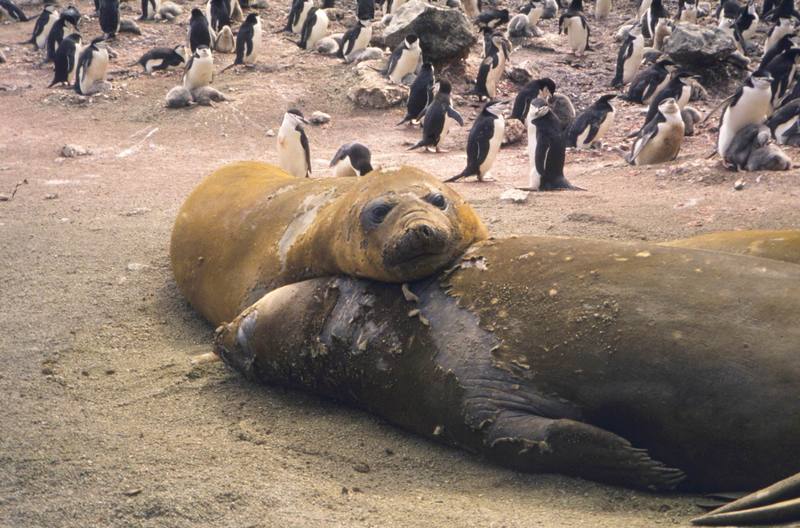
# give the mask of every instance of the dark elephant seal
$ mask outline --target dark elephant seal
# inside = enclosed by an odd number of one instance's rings
[[[395,285],[345,278],[325,278],[293,284],[270,293],[218,331],[216,351],[226,362],[252,379],[303,389],[366,409],[404,428],[483,455],[500,464],[523,471],[563,473],[637,488],[703,490],[753,489],[800,471],[800,266],[774,260],[657,245],[545,237],[524,237],[485,242],[471,248],[456,267],[410,286],[411,292]]]
[[[694,237],[667,242],[663,244],[668,246],[699,249],[703,249],[748,255],[759,257],[780,260],[800,264],[800,230],[747,230],[743,231],[718,232],[699,235]]]
[[[313,277],[342,274],[391,282],[405,282],[434,274],[457,258],[473,243],[487,237],[487,231],[470,206],[455,192],[432,176],[412,167],[374,171],[363,178],[296,179],[275,166],[255,162],[240,162],[223,167],[204,179],[188,198],[180,210],[172,233],[171,260],[176,282],[191,304],[213,323],[230,321],[243,309],[274,288]]]

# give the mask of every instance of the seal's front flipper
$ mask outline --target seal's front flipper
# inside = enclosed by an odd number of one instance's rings
[[[635,448],[624,438],[595,426],[569,419],[551,419],[522,412],[505,410],[500,413],[487,432],[487,440],[492,446],[492,454],[498,462],[535,472],[556,472],[608,483],[650,490],[672,490],[686,477],[681,470],[668,467],[650,457],[646,450]]]
[[[800,521],[800,474],[795,475],[763,489],[734,501],[702,516],[692,520],[692,524],[707,526],[721,526],[788,523]]]

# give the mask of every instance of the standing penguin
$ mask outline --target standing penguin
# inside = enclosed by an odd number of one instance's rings
[[[356,15],[358,20],[365,20],[372,21],[375,16],[375,0],[357,0],[357,11]]]
[[[738,89],[723,112],[720,121],[717,148],[718,153],[723,157],[733,138],[740,129],[749,124],[758,124],[763,123],[770,111],[772,95],[771,88],[772,77],[763,72],[757,70]]]
[[[670,80],[652,99],[645,119],[645,123],[650,122],[658,113],[661,102],[669,98],[675,99],[676,102],[681,110],[689,103],[693,89],[692,82],[696,77],[687,71],[679,71],[674,74]]]
[[[612,6],[612,0],[597,0],[595,5],[595,9],[594,14],[596,20],[602,20],[606,18],[610,13]]]
[[[492,37],[492,45],[490,53],[484,58],[480,65],[474,89],[472,93],[479,96],[479,98],[493,99],[496,95],[497,91],[497,84],[505,70],[505,66],[510,52],[510,45],[501,32],[495,32]]]
[[[371,151],[364,145],[358,142],[354,142],[343,145],[338,149],[330,163],[332,169],[335,177],[342,177],[363,176],[373,170],[371,163]]]
[[[277,148],[279,164],[282,169],[296,177],[309,177],[311,173],[310,152],[309,143],[303,125],[308,123],[301,112],[296,109],[290,109],[285,114],[277,136]]]
[[[582,13],[569,9],[560,16],[559,21],[559,34],[564,33],[567,35],[570,48],[573,53],[580,56],[589,48],[590,29],[586,20]]]
[[[236,58],[233,64],[236,65],[242,64],[249,65],[254,65],[256,61],[261,46],[262,34],[262,28],[260,19],[257,13],[249,13],[247,17],[240,27],[236,39]]]
[[[532,101],[538,98],[545,100],[549,98],[556,90],[555,82],[549,78],[541,78],[529,82],[517,95],[514,102],[510,119],[516,119],[524,123],[526,122],[526,118]]]
[[[213,56],[211,51],[206,45],[200,45],[193,53],[185,67],[183,78],[183,86],[190,91],[209,85],[213,79]]]
[[[77,68],[75,76],[75,91],[82,95],[91,95],[96,92],[94,87],[95,83],[105,81],[108,67],[109,57],[107,48],[102,44],[105,39],[104,37],[98,37],[93,40],[89,46],[86,46],[80,54]]]
[[[28,18],[22,10],[11,0],[0,0],[0,16],[4,13],[9,17],[14,20],[24,22],[28,21]]]
[[[565,153],[566,147],[563,135],[562,125],[547,104],[539,106],[531,106],[528,118],[536,129],[536,141],[534,157],[531,161],[531,184],[529,189],[545,191],[552,190],[574,190],[578,189],[570,184],[564,175]]]
[[[431,63],[424,63],[421,68],[419,73],[412,84],[407,102],[407,109],[406,114],[402,121],[395,126],[398,126],[408,122],[414,124],[421,119],[426,109],[433,99],[433,90],[435,82],[434,68]]]
[[[452,88],[450,82],[442,79],[439,83],[439,89],[433,101],[426,111],[423,123],[423,138],[417,143],[408,149],[413,150],[424,146],[430,152],[432,148],[437,152],[444,152],[439,146],[444,140],[448,133],[452,120],[460,125],[458,126],[463,126],[463,119],[459,113],[452,107],[450,98]]]
[[[63,39],[66,26],[68,23],[77,32],[80,19],[80,14],[74,6],[69,6],[66,10],[62,11],[58,19],[52,26],[48,34],[46,41],[47,56],[46,63],[55,59],[57,48]]]
[[[342,40],[340,48],[339,46],[338,56],[348,62],[353,54],[365,49],[369,44],[372,37],[372,24],[370,19],[358,19],[357,23],[344,34]]]
[[[769,31],[764,46],[764,53],[766,53],[785,36],[794,34],[795,26],[793,19],[786,16],[778,19],[777,23],[772,26]]]
[[[170,67],[179,66],[185,62],[185,48],[182,44],[173,48],[157,47],[147,52],[135,63],[141,65],[144,71],[149,74],[155,71],[164,70]]]
[[[204,46],[210,49],[212,45],[212,37],[210,25],[208,20],[202,11],[198,8],[193,8],[190,17],[188,33],[188,39],[191,52],[194,53],[200,46]]]
[[[766,123],[777,143],[783,145],[800,146],[800,128],[797,126],[800,121],[800,99],[796,99],[782,106],[770,116]]]
[[[587,148],[593,144],[597,143],[603,138],[614,122],[615,116],[615,108],[610,104],[610,100],[617,96],[614,93],[602,96],[586,110],[579,115],[568,129],[567,136],[567,146],[582,149]]]
[[[159,13],[161,6],[160,0],[141,0],[141,9],[142,13],[139,20],[154,20]]]
[[[288,17],[286,26],[284,27],[283,31],[298,34],[302,31],[308,13],[314,5],[313,0],[293,0],[291,9]]]
[[[758,30],[759,17],[753,0],[749,0],[746,8],[741,11],[735,22],[736,27],[741,35],[742,38],[745,42],[749,42],[755,35],[757,28]]]
[[[312,49],[320,39],[326,36],[329,24],[329,20],[325,10],[312,7],[307,16],[301,34],[301,39],[297,46],[303,49]]]
[[[678,4],[679,8],[676,19],[681,22],[686,22],[696,24],[698,15],[697,8],[697,0],[679,0]]]
[[[793,47],[776,56],[762,69],[773,78],[771,87],[772,93],[772,97],[771,101],[774,108],[779,106],[784,97],[793,86],[796,81],[797,65],[797,60],[800,55],[800,47]]]
[[[81,50],[81,36],[77,33],[72,33],[63,39],[57,51],[54,63],[55,67],[54,77],[48,88],[61,83],[71,84],[78,63]]]
[[[626,35],[618,53],[615,74],[611,84],[612,87],[620,87],[631,82],[638,71],[644,52],[644,36],[639,32],[635,33],[632,29]]]
[[[111,39],[115,38],[120,26],[120,7],[119,0],[100,0],[99,19],[100,26],[107,39]]]
[[[48,35],[53,25],[59,19],[59,14],[54,5],[46,5],[37,20],[32,33],[29,43],[33,44],[38,49],[45,49]]]
[[[675,68],[675,64],[671,61],[667,59],[661,59],[650,67],[638,73],[630,84],[625,100],[641,104],[648,104],[654,95],[660,91],[669,81],[670,72]]]
[[[414,34],[409,34],[393,51],[390,57],[385,73],[392,82],[400,84],[403,78],[409,74],[415,72],[422,58],[422,54],[418,37]]]
[[[627,160],[631,165],[643,165],[661,163],[674,160],[680,151],[685,131],[680,109],[674,99],[670,98],[661,102],[656,116],[641,129],[635,141]]]
[[[234,0],[210,0],[208,9],[211,27],[214,32],[219,32],[223,27],[231,25],[230,11],[229,2]]]
[[[652,39],[655,35],[655,30],[659,19],[668,17],[668,14],[662,4],[662,0],[652,0],[649,7],[645,12],[641,19],[641,29],[643,36],[647,39]]]
[[[794,41],[795,37],[792,33],[783,37],[773,44],[773,46],[769,49],[765,50],[759,65],[758,70],[762,70],[776,57],[780,54],[790,49],[796,45]]]
[[[503,103],[496,101],[488,101],[482,111],[476,119],[470,131],[467,142],[467,167],[459,174],[444,181],[453,182],[473,175],[477,176],[478,182],[488,179],[489,173],[494,163],[504,138],[505,122],[503,115]]]

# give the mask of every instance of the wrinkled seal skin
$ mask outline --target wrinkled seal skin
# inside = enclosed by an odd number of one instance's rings
[[[362,178],[296,179],[274,166],[256,162],[239,162],[221,168],[202,181],[182,206],[173,229],[171,245],[171,261],[177,284],[190,303],[214,324],[228,321],[269,291],[286,284],[314,277],[343,274],[389,282],[402,282],[432,275],[452,262],[476,241],[486,238],[486,229],[472,209],[459,195],[430,175],[410,167],[374,172]]]
[[[800,230],[748,230],[746,231],[718,232],[701,235],[691,238],[672,241],[662,244],[668,246],[711,250],[755,256],[800,264]]]
[[[555,472],[638,488],[704,490],[756,489],[800,470],[800,266],[768,259],[647,244],[537,237],[489,241],[471,248],[457,267],[410,286],[420,301],[406,301],[399,286],[346,278],[317,279],[286,286],[266,296],[217,333],[216,351],[226,362],[252,379],[303,389],[366,409],[404,428],[483,455],[502,465],[531,472]]]

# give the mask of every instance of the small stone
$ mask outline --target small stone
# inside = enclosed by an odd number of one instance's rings
[[[130,497],[136,496],[142,493],[142,489],[138,488],[134,488],[136,489],[131,489],[123,491],[123,495]]]
[[[130,271],[135,272],[145,270],[149,268],[150,266],[140,263],[132,262],[127,265],[127,270]]]
[[[310,122],[316,125],[320,125],[328,123],[332,120],[330,115],[320,111],[316,111],[312,113],[310,118]]]
[[[151,209],[144,207],[138,207],[140,208],[135,208],[122,214],[122,216],[130,217],[135,216],[139,216],[147,213],[151,211]]]
[[[530,193],[519,189],[512,189],[505,190],[500,196],[500,201],[510,201],[514,203],[522,203],[526,202]]]
[[[7,59],[1,49],[0,51],[0,64],[8,62],[7,61]]]
[[[61,156],[67,158],[74,158],[74,157],[90,155],[91,151],[84,147],[77,145],[71,144],[67,144],[62,147],[61,152]]]
[[[361,462],[356,463],[352,466],[354,470],[360,473],[368,473],[372,470],[368,464]]]
[[[744,180],[740,179],[739,179],[735,181],[734,186],[733,185],[734,189],[735,190],[739,191],[744,189],[746,184],[745,184]]]
[[[269,137],[274,137],[276,134],[274,130],[272,129],[270,129],[266,131],[266,136]]]
[[[53,200],[58,199],[59,195],[56,193],[52,193],[45,195],[44,199],[47,200]]]
[[[45,367],[41,369],[41,373],[44,375],[49,376],[54,374],[54,372],[52,368],[48,367]]]

